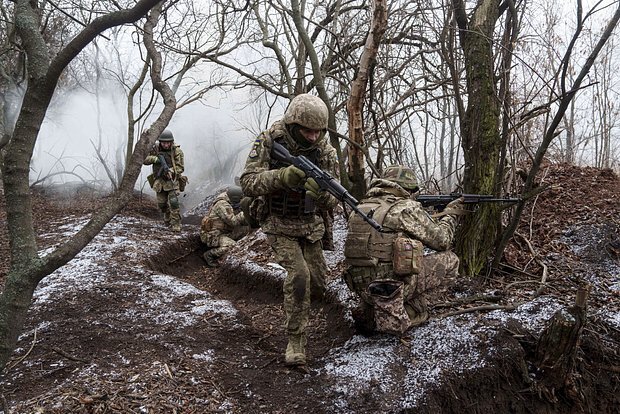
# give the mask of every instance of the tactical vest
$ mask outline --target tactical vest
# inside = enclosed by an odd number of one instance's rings
[[[396,232],[390,233],[383,233],[375,230],[358,215],[354,213],[349,221],[349,230],[345,245],[345,261],[348,265],[357,266],[375,266],[381,262],[392,262],[393,254],[393,246],[394,240],[401,234]],[[394,196],[390,196],[386,199],[379,199],[363,201],[358,207],[363,213],[370,216],[382,226],[387,215],[397,198]]]
[[[174,159],[173,155],[175,150],[174,146],[168,151],[163,151],[160,149],[158,149],[158,153],[157,155],[161,154],[164,158],[168,167],[174,172]],[[157,176],[161,168],[161,163],[153,163],[153,173],[155,177],[163,179],[168,180],[168,177],[164,176]]]
[[[287,189],[279,190],[268,195],[266,199],[270,214],[283,217],[300,217],[314,215],[316,209],[314,201],[310,197],[306,197],[306,191],[302,188],[298,189]],[[303,155],[316,165],[320,159],[321,152],[319,148],[314,149]],[[270,170],[284,168],[290,166],[287,163],[276,160],[270,156]],[[282,136],[273,139],[287,148],[286,142]]]

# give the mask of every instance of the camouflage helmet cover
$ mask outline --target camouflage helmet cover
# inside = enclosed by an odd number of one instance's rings
[[[298,124],[308,129],[323,130],[327,128],[329,115],[327,106],[319,97],[309,94],[300,94],[293,98],[284,114],[282,119],[285,124]]]
[[[226,193],[229,199],[232,204],[236,204],[240,203],[241,199],[243,196],[243,192],[240,186],[229,186],[226,191]]]
[[[174,138],[172,132],[169,130],[167,129],[163,131],[160,136],[159,139],[160,142],[170,142],[174,141]]]
[[[418,191],[418,185],[416,177],[414,171],[410,168],[405,166],[399,165],[393,165],[385,168],[382,178],[398,184],[405,189],[411,191]]]

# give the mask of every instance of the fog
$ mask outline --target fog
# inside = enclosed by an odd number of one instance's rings
[[[83,183],[108,191],[112,188],[110,179],[97,154],[96,146],[100,147],[99,153],[112,173],[121,168],[124,163],[127,129],[126,96],[123,90],[111,84],[104,87],[98,95],[82,90],[66,92],[56,97],[46,116],[38,138],[31,167],[31,182],[45,186],[54,185],[71,191]],[[251,145],[257,134],[269,121],[260,118],[258,105],[247,105],[247,92],[235,91],[209,97],[202,103],[197,102],[183,107],[176,112],[167,128],[172,131],[185,156],[185,173],[189,178],[189,183],[181,199],[183,211],[189,209],[217,190],[234,182],[234,177],[240,175]],[[146,178],[151,171],[151,166],[144,166],[135,188],[154,197],[154,192],[149,188]],[[152,121],[153,117],[138,128],[147,128]]]

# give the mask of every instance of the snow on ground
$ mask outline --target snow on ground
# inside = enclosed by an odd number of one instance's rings
[[[348,402],[367,392],[395,395],[401,409],[414,409],[422,403],[428,391],[439,387],[447,376],[454,378],[470,375],[486,366],[490,358],[502,356],[499,334],[511,322],[516,322],[533,334],[538,334],[562,304],[553,298],[540,297],[517,307],[514,311],[497,310],[483,314],[466,314],[431,320],[424,325],[409,331],[402,341],[392,336],[380,335],[369,338],[357,335],[322,358],[318,371],[335,379],[331,389],[336,397],[334,403],[338,412],[347,412]],[[158,274],[144,268],[139,262],[140,252],[155,250],[161,242],[148,236],[152,231],[152,223],[140,223],[141,219],[118,217],[108,224],[100,234],[79,254],[70,262],[43,280],[34,294],[33,311],[47,306],[53,301],[70,300],[84,291],[100,289],[103,295],[111,273],[133,270],[133,274],[127,274],[124,281],[114,281],[142,292],[132,307],[109,309],[109,319],[147,320],[163,325],[189,326],[196,323],[207,313],[234,321],[236,310],[230,302],[216,299],[210,294],[168,275]],[[267,272],[279,281],[285,277],[285,270],[271,262],[260,265],[253,261],[260,253],[249,248],[242,260],[234,256],[226,259],[250,272]],[[333,269],[342,259],[342,246],[346,232],[343,219],[335,225],[336,252],[327,253],[328,262]],[[348,309],[351,305],[352,296],[339,277],[328,284],[328,291]],[[86,222],[84,218],[74,217],[72,225],[59,225],[58,229],[65,236],[73,234]],[[202,354],[192,353],[192,359],[209,362],[215,358],[213,350],[206,349]],[[143,375],[160,375],[164,368],[155,360]],[[107,259],[118,254],[126,254],[127,262],[120,261],[123,269],[112,269],[118,262]],[[85,380],[97,370],[97,366],[87,366],[77,375]],[[605,317],[615,326],[620,326],[620,316],[616,313]],[[405,375],[390,368],[395,364],[406,364]],[[40,332],[53,328],[45,320],[36,327]],[[260,243],[264,235],[257,234],[253,243]],[[119,354],[118,363],[131,364]],[[127,232],[127,227],[131,227],[132,237],[121,236]],[[136,389],[139,389],[139,380],[136,376]],[[167,306],[174,301],[176,306]],[[162,337],[150,339],[166,340]],[[32,331],[23,334],[34,335]]]
[[[208,313],[233,321],[237,311],[229,301],[215,299],[212,295],[176,278],[146,270],[141,260],[146,252],[155,252],[162,241],[152,237],[153,223],[146,219],[117,216],[72,260],[42,280],[34,293],[31,312],[40,311],[46,307],[53,307],[53,301],[78,301],[83,293],[96,291],[97,295],[114,295],[108,289],[112,283],[123,288],[123,292],[140,291],[139,298],[133,299],[130,307],[111,307],[105,316],[112,321],[135,322],[147,320],[159,325],[188,326],[196,324]],[[87,222],[87,218],[71,217],[58,226],[63,238],[76,233]],[[53,329],[53,325],[43,320],[35,329],[40,333]],[[165,236],[180,239],[186,236],[182,234]],[[126,260],[109,260],[113,256],[117,258],[121,254]],[[22,337],[32,336],[34,331],[23,332]],[[112,279],[112,275],[122,275],[123,280]],[[40,252],[44,255],[50,252],[53,247]],[[49,237],[60,237],[50,233]],[[126,233],[132,236],[119,236]],[[175,301],[175,306],[168,305]]]

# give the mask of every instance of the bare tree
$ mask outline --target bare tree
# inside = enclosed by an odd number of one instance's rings
[[[352,82],[351,93],[347,102],[349,133],[349,138],[352,145],[348,151],[349,165],[349,178],[352,185],[350,191],[355,197],[362,197],[366,192],[365,169],[365,154],[366,148],[364,136],[363,109],[368,80],[374,68],[376,57],[380,43],[387,26],[388,16],[386,0],[374,0],[372,8],[372,20],[357,72]]]
[[[174,94],[161,78],[161,59],[153,41],[153,32],[163,3],[156,0],[140,0],[130,8],[122,9],[99,16],[83,27],[70,42],[51,57],[51,51],[41,34],[39,25],[40,17],[37,1],[18,0],[15,4],[13,21],[22,47],[27,58],[27,76],[28,84],[16,124],[7,147],[7,153],[12,156],[5,158],[2,168],[6,202],[11,264],[0,299],[0,367],[4,367],[9,359],[23,325],[35,289],[41,280],[74,257],[130,199],[147,148],[167,125],[174,112],[176,105]],[[144,25],[144,43],[152,59],[151,76],[154,87],[163,98],[164,107],[152,126],[142,134],[118,191],[114,193],[106,206],[94,213],[90,221],[76,234],[42,258],[38,251],[33,224],[31,195],[29,189],[29,167],[39,130],[59,81],[68,65],[83,49],[106,29],[136,21],[145,15],[155,6]]]
[[[574,51],[574,47],[581,34],[584,27],[584,23],[597,9],[596,5],[584,15],[581,0],[577,0],[577,27],[562,58],[561,64],[558,68],[559,75],[557,110],[552,113],[548,113],[548,123],[541,142],[532,161],[532,167],[529,171],[526,178],[523,191],[526,196],[531,195],[534,191],[537,174],[550,145],[557,136],[557,130],[577,92],[581,89],[582,85],[599,54],[617,26],[620,19],[620,3],[618,3],[616,10],[609,20],[597,41],[571,85],[567,85],[568,79],[566,75],[572,62],[571,58]],[[525,203],[520,202],[512,219],[497,247],[494,261],[494,265],[498,264],[509,239],[517,228]]]

